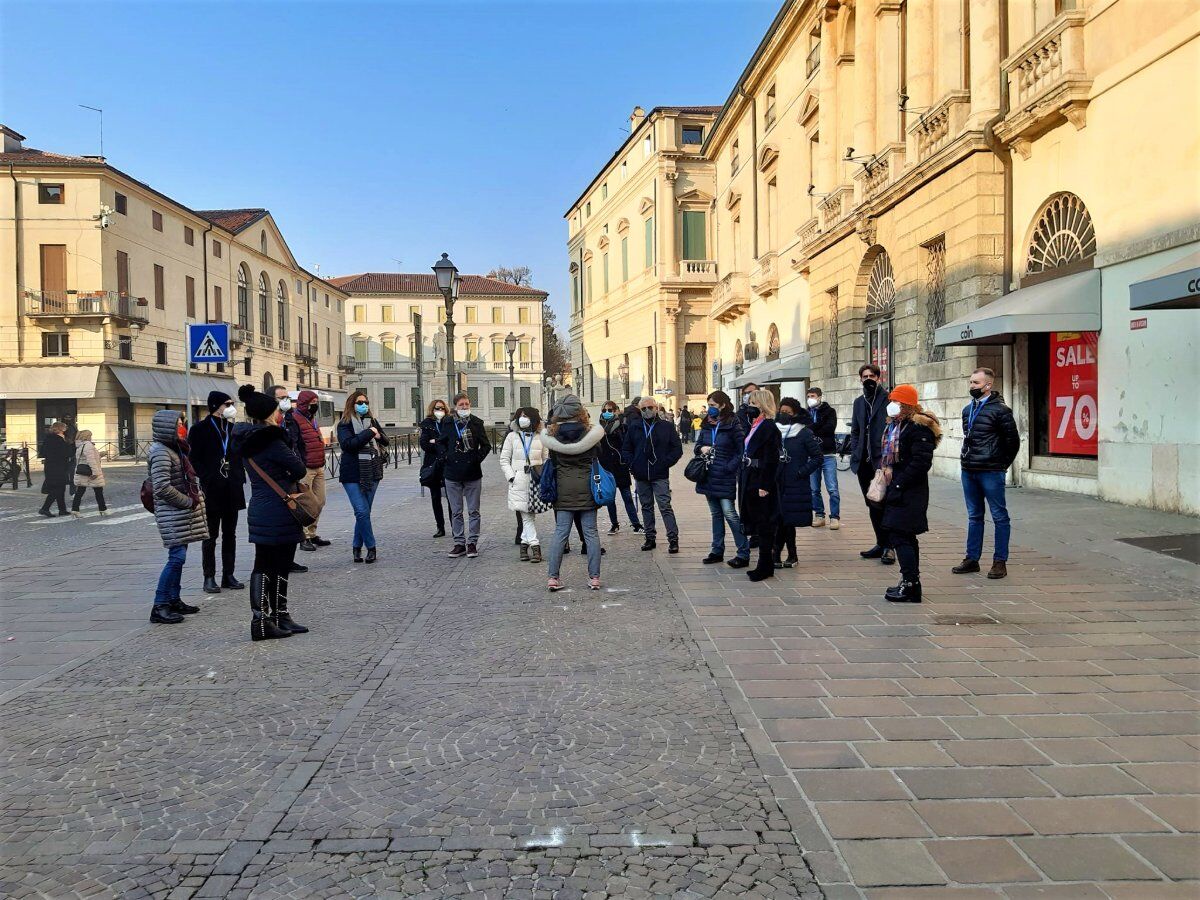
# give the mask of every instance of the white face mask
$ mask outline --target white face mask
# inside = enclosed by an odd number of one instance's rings
[[[433,415],[437,420],[441,420],[446,414],[444,410],[439,409],[434,411]]]
[[[235,406],[229,405],[222,408],[221,414],[223,418],[229,421],[232,421],[236,419],[238,414]]]
[[[529,429],[531,425],[531,420],[525,416],[521,416],[518,420],[518,425],[520,429],[525,430]]]
[[[815,408],[819,406],[821,402],[819,398],[813,397],[809,397],[807,400],[807,405],[810,409]]]
[[[286,412],[291,409],[291,402],[290,398],[284,397],[278,401],[278,406],[281,411]]]
[[[458,416],[462,419],[468,419],[471,415],[471,410],[468,408],[464,409],[457,409]]]
[[[900,414],[901,410],[901,404],[895,401],[892,401],[887,404],[886,411],[887,415],[894,418]]]

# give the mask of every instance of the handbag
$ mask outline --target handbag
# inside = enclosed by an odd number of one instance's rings
[[[616,493],[616,484],[614,476],[600,465],[597,459],[593,459],[591,465],[591,475],[590,482],[592,498],[598,507],[604,507],[615,501]]]
[[[442,458],[436,458],[423,464],[419,472],[419,483],[424,487],[432,488],[441,484],[443,480],[444,464]]]
[[[528,452],[522,443],[526,462],[525,471],[528,477],[529,488],[527,504],[528,510],[531,515],[538,515],[552,510],[551,504],[544,502],[540,495],[540,482],[544,466],[540,465],[535,466],[531,462]]]
[[[877,505],[883,505],[887,490],[892,480],[892,469],[888,467],[882,467],[876,471],[866,492],[865,499],[870,503]]]
[[[144,508],[149,512],[153,513],[155,510],[155,503],[153,487],[151,479],[147,477],[142,484],[140,491],[140,500]]]
[[[93,471],[90,465],[86,463],[79,463],[76,468],[75,474],[81,476],[90,477],[93,475]]]
[[[283,501],[298,524],[303,527],[313,524],[319,516],[321,511],[321,505],[318,499],[308,486],[302,483],[297,483],[295,492],[290,494],[285,491],[251,458],[244,459]]]
[[[699,485],[703,484],[708,480],[710,467],[710,459],[704,456],[696,455],[686,464],[683,475],[686,479]]]

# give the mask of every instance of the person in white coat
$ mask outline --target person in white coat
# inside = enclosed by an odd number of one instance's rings
[[[522,524],[520,551],[520,560],[537,563],[542,561],[541,549],[536,528],[536,513],[530,509],[531,474],[539,471],[546,457],[541,438],[542,421],[539,412],[531,407],[518,409],[502,447],[499,457],[501,469],[508,482],[508,508],[517,514]]]

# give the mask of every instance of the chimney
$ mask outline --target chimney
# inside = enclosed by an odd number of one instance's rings
[[[645,120],[646,116],[645,110],[640,106],[635,106],[630,116],[630,133],[632,134],[643,121]]]
[[[4,125],[0,124],[0,132],[3,136],[3,153],[18,152],[24,150],[23,143],[25,136],[18,133]]]

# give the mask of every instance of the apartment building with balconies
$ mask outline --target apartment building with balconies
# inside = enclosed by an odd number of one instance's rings
[[[235,396],[238,382],[318,389],[331,404],[343,395],[338,359],[342,342],[344,293],[299,266],[266,209],[196,211],[112,166],[104,158],[64,155],[25,147],[21,135],[1,125],[4,143],[0,163],[9,172],[11,189],[0,192],[0,425],[5,443],[35,442],[51,422],[62,420],[93,431],[96,441],[113,455],[133,453],[150,438],[150,419],[158,408],[185,408],[184,323],[234,322],[234,364],[191,367],[192,418],[204,413],[207,393],[215,388]],[[238,321],[243,303],[264,314]]]
[[[715,186],[711,165],[699,153],[718,107],[660,107],[647,112],[637,106],[630,118],[630,134],[567,211],[569,264],[572,295],[569,325],[574,390],[593,411],[606,400],[626,401],[633,396],[655,394],[669,408],[701,404],[712,385],[710,363],[712,356],[709,308],[719,275],[713,256],[712,202]]]
[[[448,399],[446,306],[432,273],[367,273],[331,278],[330,282],[346,293],[347,369],[354,373],[347,384],[368,393],[374,414],[385,427],[408,427],[420,422],[430,401],[439,397]],[[469,395],[475,413],[488,423],[505,427],[515,406],[540,406],[543,383],[543,305],[548,295],[543,291],[477,275],[463,275],[454,309],[454,359],[457,387]],[[507,339],[512,334],[511,380]]]

